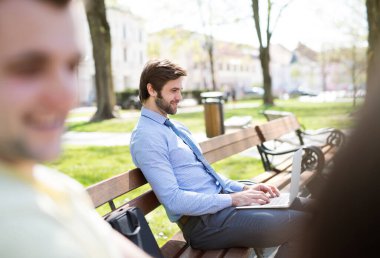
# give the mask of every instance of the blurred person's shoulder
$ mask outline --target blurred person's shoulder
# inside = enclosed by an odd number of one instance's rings
[[[38,164],[34,170],[34,177],[37,185],[31,183],[0,171],[0,257],[36,257],[40,258],[61,257],[120,257],[119,251],[114,249],[114,245],[108,241],[112,230],[98,215],[92,205],[84,187],[76,181],[68,176],[53,169]]]

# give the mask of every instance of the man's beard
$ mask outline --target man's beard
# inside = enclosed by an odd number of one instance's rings
[[[165,112],[167,114],[173,115],[177,113],[177,109],[172,107],[169,102],[168,102],[163,99],[161,94],[159,93],[155,99],[155,102],[158,108]]]

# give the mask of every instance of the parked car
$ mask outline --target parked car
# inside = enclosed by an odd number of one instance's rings
[[[131,96],[130,96],[121,103],[122,110],[123,109],[141,109],[142,105],[140,101],[138,96],[133,95]]]
[[[245,99],[246,98],[262,98],[264,94],[264,89],[260,87],[251,87],[249,88],[245,88],[243,91]]]
[[[309,96],[318,96],[318,94],[309,90],[304,89],[300,88],[296,89],[294,89],[289,92],[290,97]]]

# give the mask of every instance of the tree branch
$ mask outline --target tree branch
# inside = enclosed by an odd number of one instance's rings
[[[254,19],[256,30],[260,46],[260,48],[263,48],[263,46],[261,34],[260,22],[259,9],[259,0],[252,0],[253,17]]]
[[[284,10],[293,0],[289,0],[287,3],[282,6],[279,12],[278,16],[277,16],[272,29],[270,35],[272,35],[272,33],[277,25],[280,18],[282,14],[282,13]],[[268,27],[269,29],[269,26]]]

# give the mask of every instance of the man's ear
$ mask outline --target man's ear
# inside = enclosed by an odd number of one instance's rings
[[[155,97],[157,96],[157,93],[154,89],[152,84],[150,83],[147,84],[147,89],[150,96]]]

